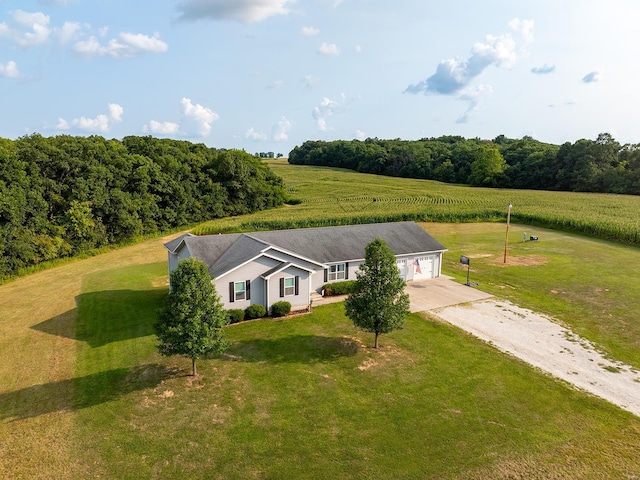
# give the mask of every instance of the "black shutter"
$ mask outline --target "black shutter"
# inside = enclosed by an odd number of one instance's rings
[[[295,276],[295,295],[299,295],[299,276]]]
[[[232,304],[235,300],[235,297],[234,282],[229,282],[229,300]]]
[[[345,265],[345,280],[348,280],[349,276],[349,265],[348,261]]]
[[[280,297],[284,297],[284,278],[280,278],[279,282],[280,288]]]
[[[245,284],[246,288],[246,300],[250,300],[250,280],[246,280]]]
[[[328,269],[324,269],[324,282],[326,283],[328,280]]]

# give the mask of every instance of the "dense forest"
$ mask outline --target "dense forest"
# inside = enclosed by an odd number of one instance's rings
[[[572,144],[568,142],[560,146],[541,142],[529,137],[510,139],[502,135],[492,140],[468,139],[457,136],[445,136],[414,141],[370,139],[363,141],[308,141],[290,151],[289,162],[293,164],[318,165],[346,168],[365,173],[436,180],[444,182],[478,186],[527,189],[640,194],[640,144],[621,145],[610,134],[602,133],[594,140],[581,139]]]
[[[218,150],[184,141],[130,136],[121,140],[110,140],[97,136],[88,137],[60,136],[46,138],[35,134],[14,140],[0,139],[0,278],[8,276],[20,269],[45,261],[73,255],[99,247],[125,241],[134,237],[220,217],[243,214],[281,205],[286,197],[282,181],[258,158],[243,151],[233,150]]]

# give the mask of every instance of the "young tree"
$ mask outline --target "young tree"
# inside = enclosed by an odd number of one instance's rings
[[[196,377],[196,360],[206,354],[223,351],[228,345],[223,336],[222,327],[228,323],[228,317],[222,306],[205,264],[195,259],[185,259],[179,262],[177,269],[171,273],[171,289],[164,308],[160,311],[158,320],[155,325],[156,333],[160,341],[158,347],[159,353],[166,356],[177,355],[186,356],[192,360],[192,375]]]
[[[383,333],[388,333],[394,330],[403,328],[403,319],[409,312],[409,297],[404,291],[405,281],[400,277],[394,254],[384,241],[379,238],[367,245],[365,252],[365,261],[357,275],[356,286],[356,292],[350,295],[345,301],[346,314],[353,322],[355,326],[375,334],[375,343],[374,348],[378,348],[378,336]]]

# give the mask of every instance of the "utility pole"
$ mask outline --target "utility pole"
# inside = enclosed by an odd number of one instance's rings
[[[511,202],[508,206],[507,226],[506,229],[505,245],[504,252],[504,259],[503,263],[505,263],[506,265],[507,259],[508,238],[509,231],[510,219],[510,217],[512,205]]]

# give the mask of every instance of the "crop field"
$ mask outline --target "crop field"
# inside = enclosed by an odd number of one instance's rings
[[[236,218],[228,218],[205,223],[193,231],[198,234],[265,229],[272,229],[403,220],[453,222],[505,221],[508,203],[513,204],[512,221],[527,224],[564,230],[640,246],[640,197],[620,195],[475,188],[445,184],[426,180],[403,179],[358,173],[346,170],[321,167],[289,165],[285,160],[273,160],[268,163],[276,173],[283,178],[292,204],[277,209]]]

